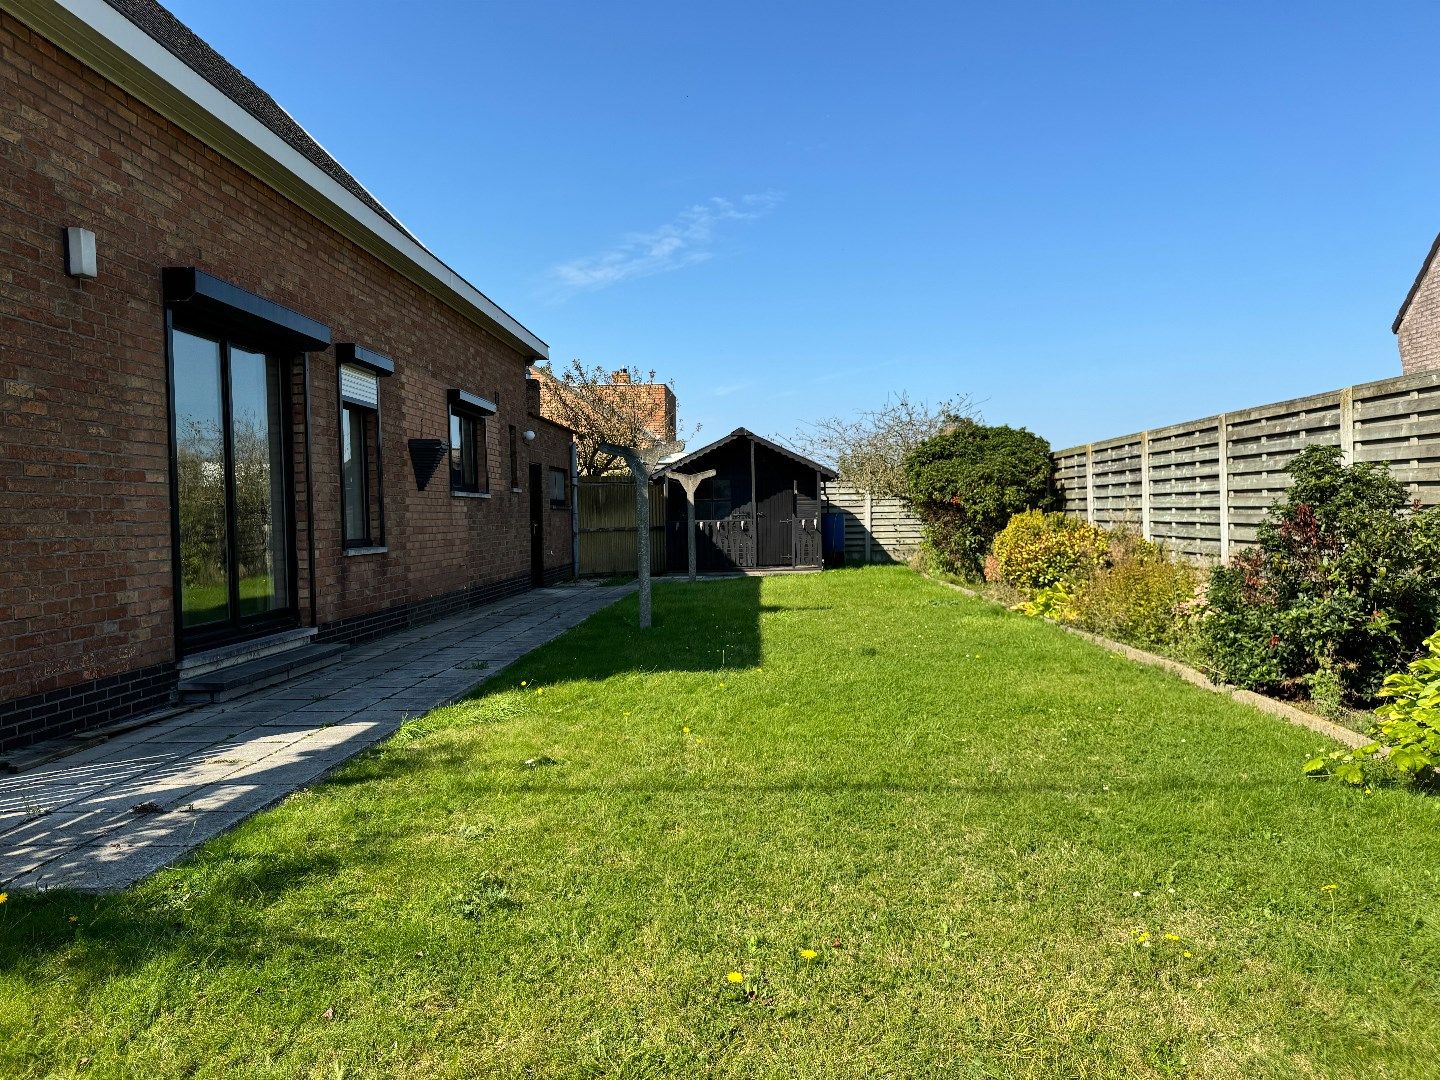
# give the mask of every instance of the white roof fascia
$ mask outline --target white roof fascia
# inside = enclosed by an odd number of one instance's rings
[[[408,235],[382,217],[127,18],[102,0],[0,0],[0,7],[285,196],[478,324],[519,346],[530,360],[549,357],[546,343]]]

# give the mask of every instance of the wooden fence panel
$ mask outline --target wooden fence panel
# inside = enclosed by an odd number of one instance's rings
[[[584,575],[634,575],[637,567],[637,544],[635,518],[635,491],[633,479],[626,477],[583,478],[579,484],[579,520],[580,564],[578,573]],[[650,501],[650,561],[652,574],[664,574],[666,567],[666,485],[652,485]]]
[[[921,523],[906,501],[897,498],[868,496],[865,492],[841,482],[824,483],[825,511],[842,513],[845,525],[845,564],[850,566],[872,563],[906,562],[918,548],[922,538]]]
[[[1131,524],[1149,537],[1196,559],[1226,558],[1233,545],[1254,544],[1258,525],[1289,484],[1286,467],[1306,446],[1338,445],[1350,460],[1385,462],[1423,505],[1440,505],[1440,372],[1384,380],[1198,420],[1059,451],[1053,455],[1053,473],[1064,511],[1102,525]]]

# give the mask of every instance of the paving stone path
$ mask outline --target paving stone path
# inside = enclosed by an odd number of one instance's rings
[[[185,854],[197,845],[315,780],[397,729],[404,720],[459,699],[485,679],[617,600],[634,587],[581,584],[533,591],[353,648],[338,663],[297,681],[223,703],[208,705],[136,730],[14,776],[0,778],[0,890],[71,888],[99,892],[124,888]]]

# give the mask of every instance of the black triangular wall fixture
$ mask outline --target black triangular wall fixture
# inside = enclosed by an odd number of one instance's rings
[[[409,439],[408,445],[418,491],[424,491],[450,449],[439,439]]]

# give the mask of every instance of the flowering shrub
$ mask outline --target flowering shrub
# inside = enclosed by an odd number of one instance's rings
[[[1287,467],[1294,483],[1260,526],[1257,545],[1212,572],[1201,643],[1209,663],[1219,676],[1238,685],[1271,692],[1294,693],[1324,687],[1325,697],[1369,701],[1383,676],[1415,656],[1440,615],[1440,514],[1412,507],[1403,486],[1380,464],[1345,464],[1337,447],[1310,447]]]
[[[1440,685],[1440,631],[1426,639],[1427,655],[1408,663],[1406,672],[1387,675],[1377,696],[1388,700],[1376,710],[1377,720],[1372,730],[1376,742],[1352,751],[1335,751],[1307,762],[1304,769],[1312,774],[1329,775],[1357,786],[1372,777],[1381,758],[1380,747],[1390,749],[1386,766],[1404,778],[1435,784],[1440,763]]]
[[[1201,604],[1196,595],[1201,576],[1197,567],[1175,558],[1158,544],[1152,543],[1129,531],[1111,533],[1107,563],[1089,577],[1079,588],[1074,600],[1077,622],[1086,629],[1135,646],[1174,655],[1189,653]]]
[[[1014,516],[994,540],[991,556],[987,561],[987,579],[993,571],[999,580],[1027,594],[1060,584],[1074,585],[1086,579],[1101,565],[1108,550],[1108,537],[1104,531],[1082,520],[1058,512],[1046,513],[1040,510],[1029,510]]]

